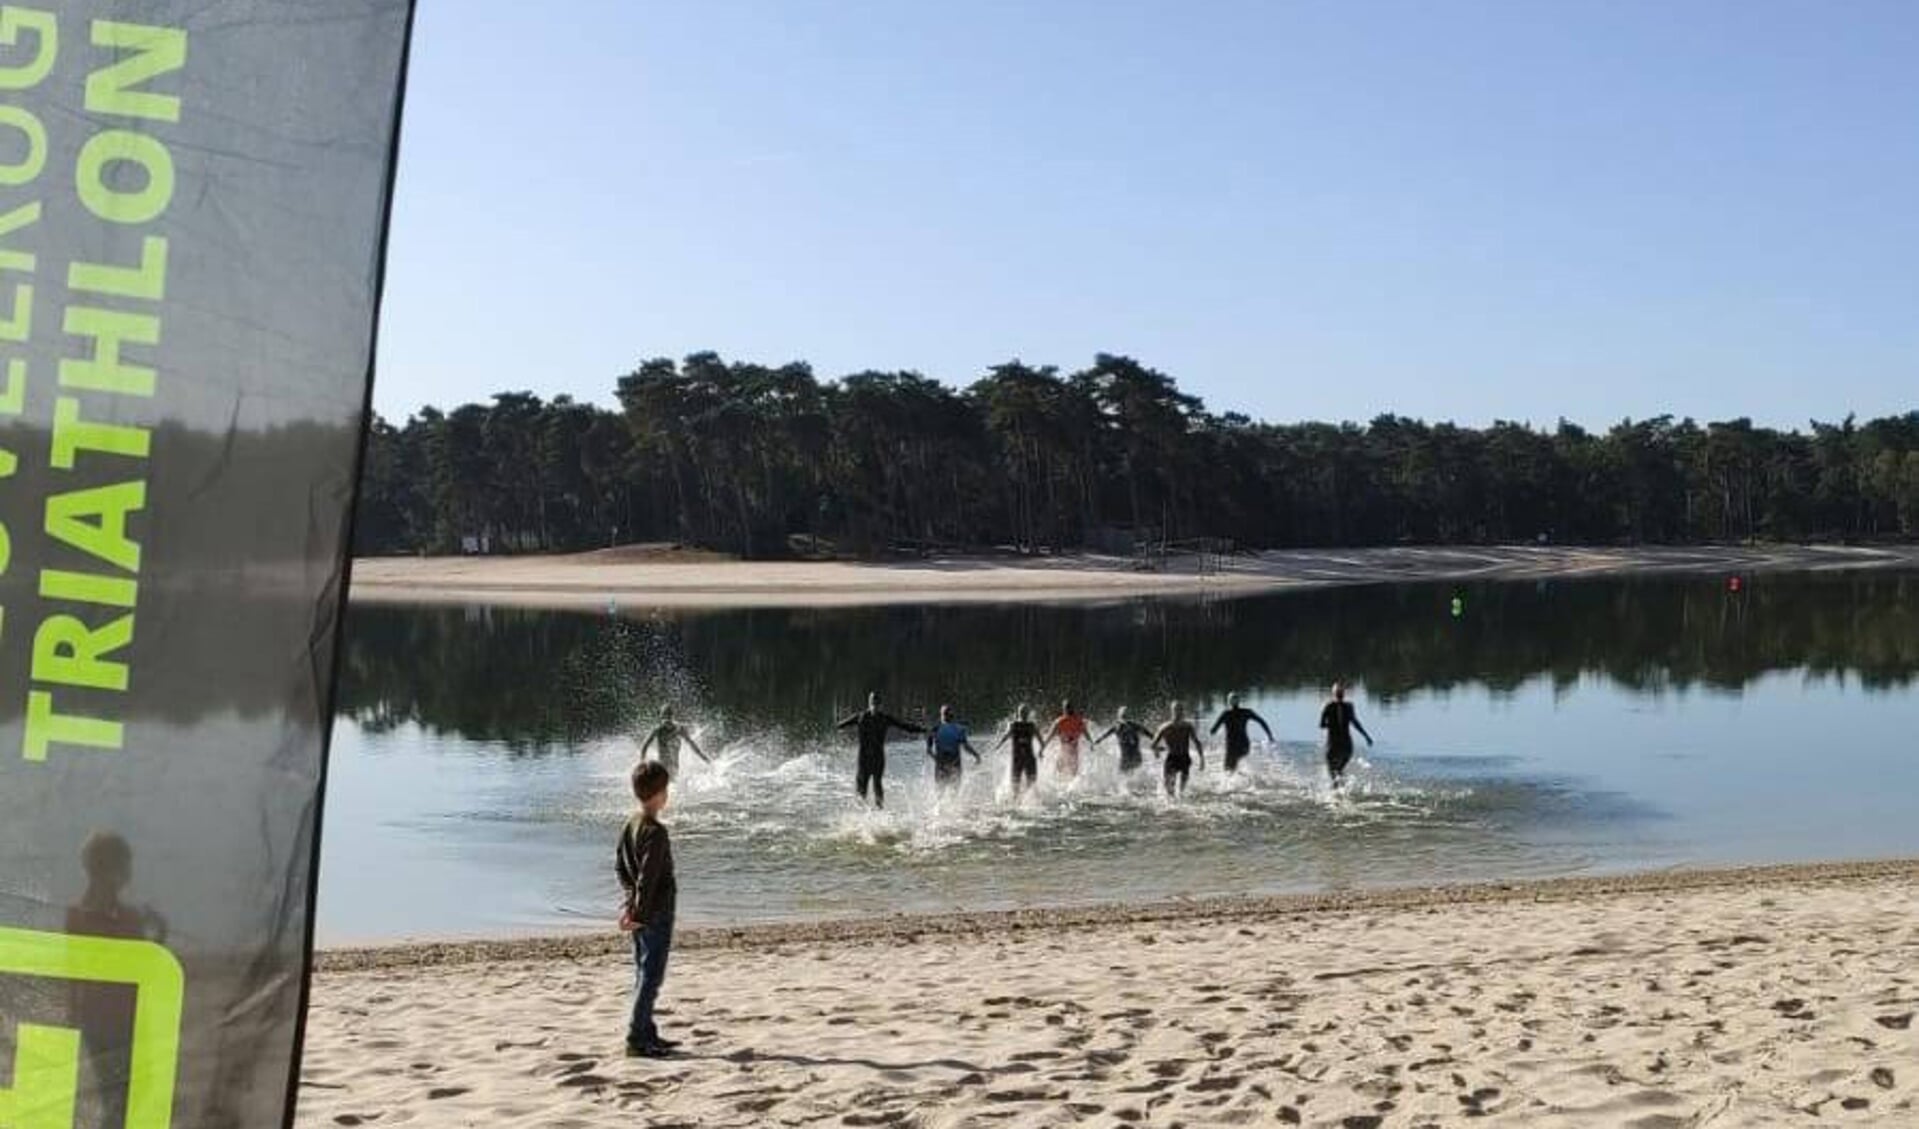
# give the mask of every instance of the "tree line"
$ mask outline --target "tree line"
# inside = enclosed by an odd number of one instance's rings
[[[1382,415],[1367,423],[1262,423],[1235,412],[1215,413],[1170,377],[1127,357],[1103,354],[1076,373],[1010,360],[961,390],[914,372],[861,372],[823,383],[804,362],[770,367],[699,352],[680,361],[650,359],[617,382],[618,409],[512,391],[447,412],[426,407],[401,424],[371,421],[355,543],[361,554],[556,551],[665,540],[763,559],[819,549],[860,557],[911,548],[1009,547],[1026,552],[1222,539],[1244,548],[1551,541],[1592,544],[1919,538],[1919,411],[1869,421],[1811,422],[1807,431],[1656,416],[1593,432],[1563,420],[1552,430],[1502,420],[1482,429]]]

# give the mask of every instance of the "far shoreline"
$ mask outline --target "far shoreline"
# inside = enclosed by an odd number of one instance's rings
[[[1082,602],[1149,597],[1250,596],[1310,587],[1375,583],[1510,581],[1661,575],[1747,576],[1767,573],[1919,569],[1919,546],[1717,546],[1613,548],[1522,546],[1282,550],[1214,558],[1172,557],[1150,571],[1131,558],[1082,554],[1029,557],[959,556],[915,560],[762,562],[661,548],[635,547],[567,555],[475,557],[386,557],[355,560],[350,601],[363,604],[481,604],[557,610],[864,606],[951,603]]]

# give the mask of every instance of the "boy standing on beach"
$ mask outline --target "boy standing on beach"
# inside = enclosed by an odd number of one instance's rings
[[[641,809],[630,818],[621,835],[616,854],[616,871],[626,898],[620,928],[632,934],[636,973],[636,993],[625,1043],[628,1057],[667,1058],[678,1044],[659,1035],[653,1011],[665,975],[676,910],[677,887],[668,830],[657,818],[667,805],[671,773],[659,762],[642,762],[632,773],[632,787]]]

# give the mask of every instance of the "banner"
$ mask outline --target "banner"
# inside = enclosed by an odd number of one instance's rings
[[[0,6],[0,1129],[266,1127],[289,1122],[310,952],[318,824],[352,502],[362,443],[411,0],[70,0]]]

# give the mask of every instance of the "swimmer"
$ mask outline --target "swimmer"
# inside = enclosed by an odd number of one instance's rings
[[[1351,729],[1357,728],[1364,737],[1369,747],[1373,745],[1373,739],[1358,719],[1353,705],[1345,700],[1346,688],[1344,682],[1335,682],[1331,689],[1333,699],[1324,706],[1320,720],[1320,727],[1326,731],[1325,756],[1333,787],[1337,789],[1342,786],[1346,768],[1354,753]]]
[[[1185,716],[1182,702],[1173,702],[1171,706],[1172,718],[1155,733],[1152,744],[1157,757],[1161,748],[1165,750],[1163,769],[1165,789],[1169,796],[1178,794],[1185,792],[1192,764],[1191,752],[1197,752],[1202,772],[1205,764],[1203,743],[1195,726]]]
[[[1153,734],[1149,728],[1129,719],[1127,707],[1120,707],[1117,712],[1117,718],[1114,725],[1094,740],[1095,748],[1110,737],[1116,737],[1120,753],[1119,770],[1123,773],[1130,773],[1141,767],[1143,763],[1141,744],[1142,737],[1149,737]]]
[[[879,808],[884,808],[884,792],[883,779],[886,766],[885,745],[889,732],[896,729],[909,734],[924,734],[925,728],[896,719],[882,710],[880,694],[874,692],[869,694],[866,709],[849,717],[838,724],[839,729],[857,728],[859,745],[856,790],[863,800],[867,798],[870,784],[872,802]]]
[[[657,748],[657,760],[664,765],[672,776],[677,777],[680,771],[679,758],[680,745],[683,740],[704,763],[712,763],[689,731],[676,722],[674,708],[670,705],[663,708],[661,715],[661,723],[651,731],[641,746],[640,755],[641,763],[645,763],[650,749]]]
[[[1239,695],[1235,693],[1228,696],[1228,708],[1220,714],[1209,731],[1216,734],[1223,726],[1226,730],[1225,770],[1229,773],[1237,772],[1238,764],[1250,754],[1251,747],[1249,726],[1256,723],[1264,730],[1269,743],[1275,739],[1269,725],[1259,714],[1242,706]]]
[[[1061,743],[1055,765],[1057,773],[1062,779],[1072,779],[1078,775],[1080,764],[1081,743],[1088,735],[1090,727],[1086,719],[1077,710],[1072,699],[1062,703],[1061,714],[1054,722],[1041,746],[1041,752],[1056,739]]]
[[[962,752],[971,754],[976,764],[981,762],[980,754],[970,745],[970,735],[966,727],[953,720],[951,706],[941,705],[939,712],[939,724],[927,734],[927,754],[934,760],[934,782],[943,789],[958,786],[962,777]]]
[[[1036,782],[1038,758],[1041,744],[1037,725],[1031,721],[1031,712],[1028,706],[1022,705],[1018,708],[1016,717],[994,747],[995,751],[1010,742],[1012,746],[1011,780],[1016,798]]]

